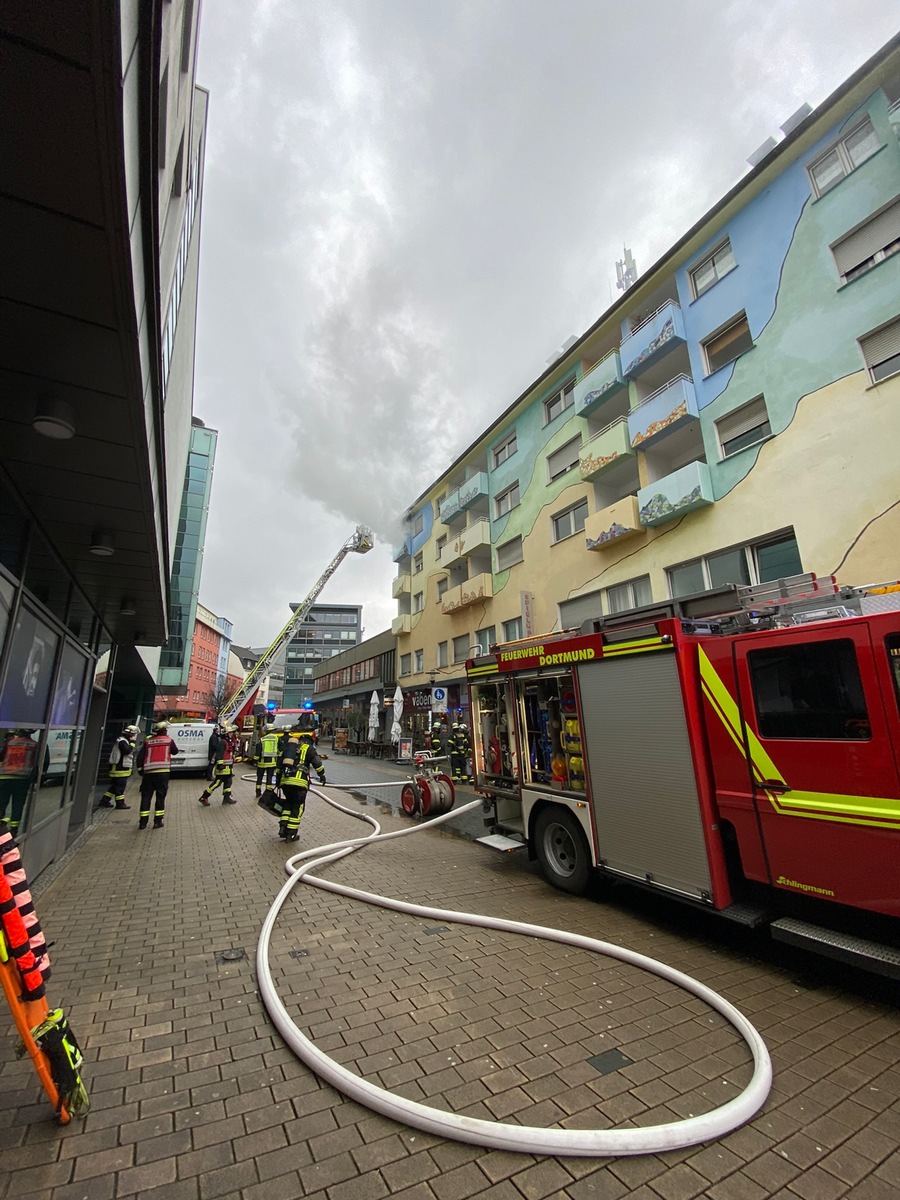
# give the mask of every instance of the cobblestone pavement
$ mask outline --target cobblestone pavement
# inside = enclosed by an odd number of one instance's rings
[[[13,1035],[0,1038],[0,1198],[63,1200],[153,1196],[153,1200],[313,1197],[317,1200],[542,1200],[691,1199],[894,1200],[900,1178],[900,1014],[888,985],[799,959],[706,916],[624,887],[576,900],[549,889],[523,855],[495,855],[452,833],[430,830],[358,853],[326,870],[327,876],[368,890],[595,935],[671,963],[721,992],[755,1022],[772,1052],[776,1078],[769,1102],[750,1124],[712,1144],[653,1156],[601,1160],[528,1156],[469,1146],[395,1124],[335,1092],[294,1058],[270,1023],[256,991],[254,952],[263,917],[284,881],[285,846],[275,836],[275,821],[254,804],[252,783],[238,782],[234,807],[197,805],[202,782],[180,778],[172,784],[165,830],[137,831],[134,783],[129,813],[101,813],[96,829],[46,887],[36,886],[38,913],[54,949],[50,1002],[64,1006],[85,1052],[91,1113],[63,1129],[54,1124],[29,1063],[15,1060]],[[469,1115],[521,1124],[590,1127],[667,1122],[714,1107],[743,1087],[750,1075],[749,1054],[736,1033],[702,1003],[653,975],[546,941],[403,916],[299,884],[274,928],[270,958],[273,976],[291,1014],[318,1045],[357,1073],[402,1095]],[[365,832],[358,822],[313,797],[301,826],[301,847],[323,844]],[[331,760],[329,781],[396,779],[397,767]],[[410,822],[391,811],[385,791],[343,801],[393,830]],[[609,1050],[630,1060],[609,1071]]]

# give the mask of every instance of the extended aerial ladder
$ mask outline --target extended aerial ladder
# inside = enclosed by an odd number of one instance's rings
[[[319,578],[308,595],[292,614],[269,648],[258,661],[235,692],[226,700],[219,713],[219,722],[232,723],[264,678],[284,645],[296,634],[325,585],[340,565],[349,552],[366,553],[375,545],[372,530],[362,525],[358,525],[353,535],[346,541]]]

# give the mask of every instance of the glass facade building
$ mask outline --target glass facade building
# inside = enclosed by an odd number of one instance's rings
[[[217,441],[217,432],[204,426],[194,417],[177,530],[170,586],[169,640],[161,653],[158,683],[161,692],[180,692],[186,687],[189,672],[193,634],[197,611],[205,536]]]
[[[315,685],[313,676],[314,668],[324,660],[359,643],[361,639],[362,606],[336,605],[314,605],[296,636],[288,644],[286,653],[283,708],[301,708],[305,702],[314,700]],[[299,605],[291,605],[295,611]]]

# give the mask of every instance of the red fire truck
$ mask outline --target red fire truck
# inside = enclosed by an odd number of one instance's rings
[[[497,646],[467,664],[477,789],[484,795],[488,845],[503,850],[525,846],[552,885],[581,894],[596,872],[640,884],[705,907],[749,926],[767,925],[772,936],[900,979],[900,583],[848,588],[807,575],[755,588],[735,588],[724,613],[721,593],[586,622],[581,629]]]

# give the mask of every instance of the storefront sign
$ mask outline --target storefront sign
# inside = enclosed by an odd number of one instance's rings
[[[534,636],[535,631],[534,626],[534,596],[532,592],[528,591],[520,591],[520,597],[523,631],[523,637],[529,637]]]

